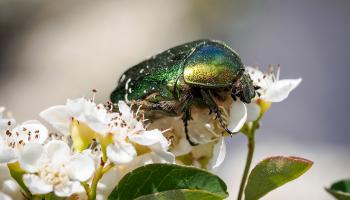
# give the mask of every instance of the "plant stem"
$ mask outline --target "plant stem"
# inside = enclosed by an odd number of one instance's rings
[[[255,130],[258,128],[259,124],[259,119],[255,121],[254,121],[250,129],[249,130],[247,135],[248,139],[248,153],[247,157],[244,171],[243,176],[241,180],[239,192],[237,199],[237,200],[241,200],[243,196],[243,194],[247,180],[249,174],[250,168],[252,161],[254,153],[255,145]]]
[[[88,195],[89,196],[89,200],[94,200],[96,199],[97,185],[99,181],[102,177],[103,175],[102,170],[103,172],[103,166],[105,165],[101,164],[97,169],[93,178],[91,185],[90,191]]]
[[[103,168],[102,174],[104,174],[108,172],[108,171],[114,167],[114,165],[115,164],[111,163],[109,164]]]
[[[89,195],[90,191],[89,184],[85,182],[81,182],[81,184],[83,187],[87,195]]]
[[[96,171],[92,181],[91,186],[90,188],[87,188],[89,192],[87,193],[88,195],[89,200],[94,200],[96,199],[97,191],[97,186],[99,181],[103,176],[106,173],[115,166],[113,165],[115,164],[111,163],[105,166],[105,164],[103,161]],[[85,186],[84,187],[85,189]]]

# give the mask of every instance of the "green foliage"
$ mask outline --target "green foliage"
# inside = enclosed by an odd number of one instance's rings
[[[268,158],[259,163],[252,171],[249,176],[247,185],[245,191],[245,200],[255,200],[261,198],[269,192],[297,178],[303,174],[312,166],[313,162],[308,160],[296,157],[286,157],[278,156]]]
[[[53,193],[45,194],[43,198],[46,200],[64,200],[64,198],[63,197],[59,197],[55,196],[56,195],[52,192]],[[73,200],[73,198],[68,198],[68,200]]]
[[[337,199],[340,200],[350,200],[350,179],[346,179],[348,180],[343,180],[333,183],[330,188],[326,188],[327,191]]]
[[[195,199],[218,200],[225,199],[228,195],[227,188],[224,182],[217,176],[201,169],[176,165],[166,164],[151,164],[138,168],[124,176],[124,177],[108,198],[110,200],[130,200],[134,199],[143,200],[152,200],[183,199],[190,200]]]
[[[170,200],[174,199],[179,200],[220,200],[224,199],[220,197],[215,195],[215,194],[203,191],[190,190],[184,189],[180,189],[182,190],[173,190],[147,195],[145,195],[135,199],[136,200]]]

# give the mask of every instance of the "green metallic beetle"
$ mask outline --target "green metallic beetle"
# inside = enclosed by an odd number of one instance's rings
[[[182,116],[186,137],[191,145],[196,145],[189,138],[187,126],[190,119],[191,121],[191,105],[207,106],[211,113],[215,113],[220,124],[228,133],[233,134],[227,127],[222,118],[220,110],[214,99],[231,95],[234,100],[238,98],[245,103],[250,103],[251,99],[255,97],[257,87],[255,87],[249,75],[245,73],[245,69],[239,56],[230,48],[222,42],[210,40],[198,40],[174,47],[136,65],[125,72],[120,79],[117,87],[111,95],[111,102],[116,103],[120,100],[124,100],[129,103],[135,105],[141,105],[143,109],[148,110],[150,114],[156,111],[161,111],[178,116]]]

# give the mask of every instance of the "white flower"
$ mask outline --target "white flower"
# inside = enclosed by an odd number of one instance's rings
[[[280,70],[278,66],[277,71],[273,71],[273,67],[269,73],[264,73],[261,71],[259,69],[247,66],[246,69],[253,81],[255,85],[259,86],[260,88],[257,92],[261,93],[259,99],[261,99],[268,102],[280,102],[287,98],[290,92],[296,88],[300,83],[302,80],[301,78],[295,79],[287,79],[279,80]]]
[[[14,199],[22,199],[23,197],[20,189],[17,183],[13,180],[11,176],[8,168],[7,165],[3,164],[0,164],[0,198],[1,200]]]
[[[225,158],[226,154],[226,147],[225,142],[223,137],[221,137],[214,141],[205,144],[201,144],[193,147],[193,150],[186,157],[187,160],[179,160],[180,162],[179,163],[183,162],[187,163],[190,162],[192,166],[193,165],[201,168],[205,168],[205,169],[214,171],[218,169],[218,168],[223,162]]]
[[[140,153],[143,154],[151,151],[163,158],[169,162],[174,162],[174,155],[168,151],[169,143],[160,130],[156,129],[147,131],[143,125],[143,121],[137,118],[138,116],[132,112],[129,106],[127,106],[125,102],[121,101],[118,104],[120,114],[114,118],[112,133],[113,135],[113,143],[107,146],[107,155],[109,159],[113,162],[117,164],[128,164],[132,162]]]
[[[80,98],[72,100],[68,99],[65,105],[61,105],[53,106],[41,112],[40,116],[48,122],[55,128],[64,134],[68,135],[70,132],[70,127],[73,120],[77,120],[79,123],[83,123],[96,132],[100,134],[105,135],[110,131],[109,123],[111,119],[110,115],[107,111],[102,104],[97,105],[92,101],[88,100],[84,98]]]
[[[12,200],[12,198],[6,194],[0,191],[0,199],[3,200]]]
[[[61,197],[65,197],[84,191],[80,183],[80,182],[89,180],[95,171],[95,162],[87,155],[80,153],[73,154],[70,148],[65,142],[57,140],[53,140],[42,146],[43,145],[32,144],[24,146],[29,149],[21,154],[23,159],[19,160],[21,168],[27,172],[23,176],[23,181],[32,194],[46,194],[52,192]]]
[[[226,146],[225,141],[223,137],[221,137],[216,143],[214,146],[212,156],[210,160],[209,161],[207,168],[213,170],[217,169],[223,162],[225,158],[226,154]]]
[[[27,145],[33,143],[43,144],[46,140],[48,136],[48,131],[45,126],[43,126],[40,122],[33,120],[27,121],[18,126],[15,127],[11,130],[4,130],[0,132],[0,163],[9,163],[14,162],[18,160],[19,152],[24,150],[22,149]]]
[[[239,100],[235,101],[233,101],[230,107],[228,123],[228,129],[232,132],[239,132],[247,120],[247,109],[246,104],[245,104]]]
[[[258,99],[263,101],[272,103],[275,102],[280,102],[286,99],[289,95],[289,93],[293,90],[300,84],[302,80],[301,78],[295,79],[287,79],[279,80],[280,70],[279,66],[275,72],[273,68],[270,68],[270,72],[264,73],[257,68],[249,67],[251,66],[246,66],[247,71],[253,81],[255,85],[261,87],[257,91],[261,96],[255,98],[251,104],[246,104],[248,116],[247,121],[254,121],[259,117],[260,113],[260,108],[257,104]]]

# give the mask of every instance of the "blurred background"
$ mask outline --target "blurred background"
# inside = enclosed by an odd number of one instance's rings
[[[6,106],[19,121],[38,118],[38,113],[49,106],[66,103],[66,98],[91,97],[93,88],[98,90],[97,101],[102,102],[107,101],[110,93],[116,85],[118,78],[124,70],[148,57],[178,44],[202,38],[216,39],[224,41],[239,53],[246,65],[259,65],[263,68],[270,64],[281,64],[281,78],[303,78],[303,82],[284,102],[274,104],[264,118],[262,128],[257,135],[257,153],[254,159],[254,164],[269,155],[291,155],[305,157],[315,162],[313,168],[299,179],[265,196],[264,199],[314,199],[323,200],[332,199],[323,189],[333,181],[350,176],[350,156],[349,112],[348,103],[350,82],[349,78],[350,26],[350,1],[288,0],[191,1],[187,0],[169,1],[156,0],[146,1],[38,1],[0,0],[0,105]],[[244,163],[246,151],[246,142],[243,136],[227,137],[228,151],[227,159],[218,173],[228,184],[231,195],[229,199],[235,199]]]

